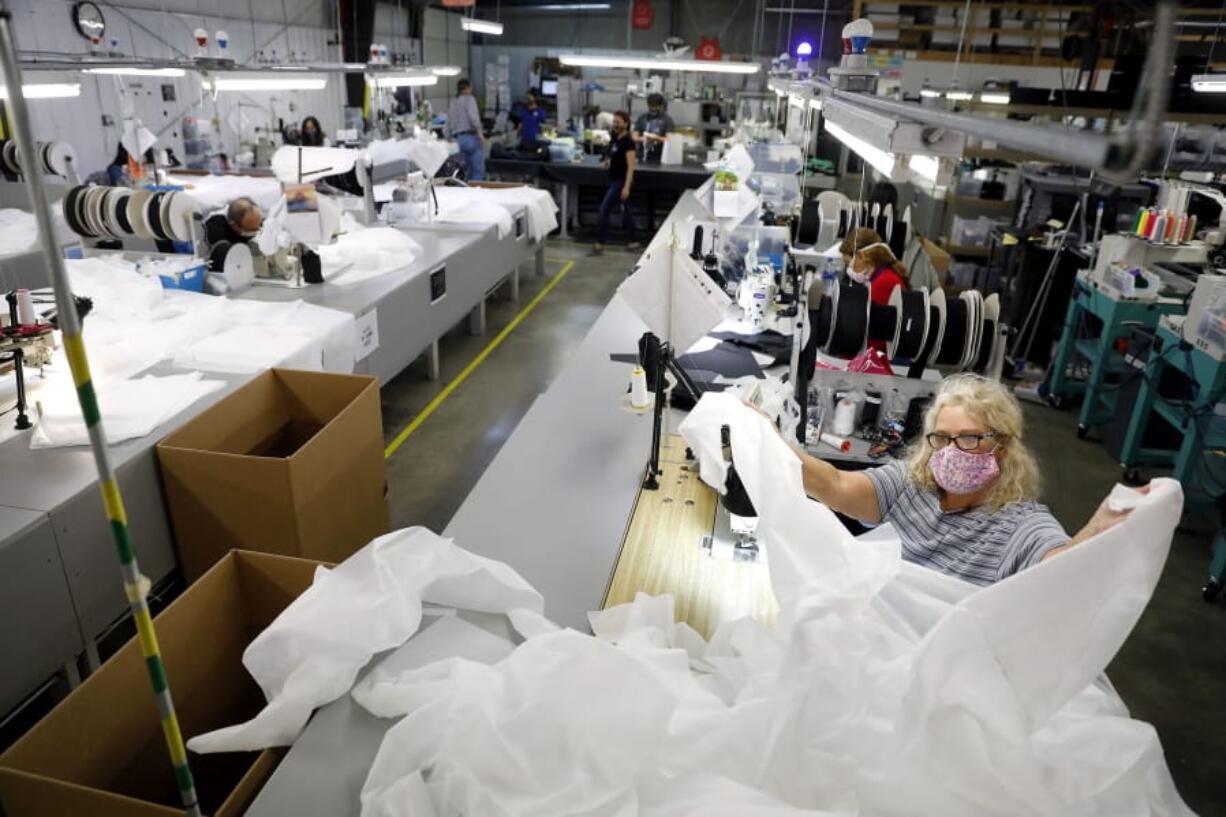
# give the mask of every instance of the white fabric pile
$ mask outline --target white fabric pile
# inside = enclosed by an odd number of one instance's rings
[[[245,197],[252,199],[266,213],[282,196],[281,186],[277,179],[272,177],[258,177],[239,175],[211,175],[203,176],[171,174],[168,178],[168,184],[183,186],[200,205],[201,210],[206,212],[218,210],[227,206],[236,198]]]
[[[0,208],[0,258],[32,252],[40,248],[38,227],[33,213],[14,208]],[[64,220],[60,201],[55,201],[50,206],[57,239],[61,242],[73,240],[74,236]]]
[[[108,442],[113,444],[148,435],[159,426],[204,397],[222,388],[223,381],[204,380],[199,372],[160,377],[150,376],[132,379],[109,379],[96,381],[95,386]],[[31,448],[89,445],[88,432],[83,419],[76,391],[69,378],[56,378],[40,389],[34,402],[37,424],[31,436]]]
[[[128,377],[164,360],[187,368],[223,372],[255,372],[274,365],[345,373],[353,371],[356,331],[352,314],[300,302],[263,302],[223,298],[179,290],[164,290],[157,279],[137,274],[133,264],[120,258],[92,258],[65,262],[74,293],[92,298],[94,306],[85,323],[83,335],[95,372],[117,378]]]
[[[491,207],[498,206],[505,208],[507,215],[498,219],[500,239],[509,234],[514,226],[509,213],[521,206],[526,208],[528,232],[533,241],[540,241],[558,226],[557,216],[558,208],[552,196],[548,191],[527,187],[495,188],[436,186],[435,190],[439,201],[440,213],[435,220],[444,221],[458,221],[489,222],[493,220]]]
[[[855,541],[827,508],[804,497],[799,462],[766,420],[729,395],[706,395],[680,429],[700,459],[704,481],[724,484],[719,428],[729,425],[736,468],[757,509],[781,616],[773,632],[747,618],[722,625],[709,643],[674,617],[671,598],[641,596],[633,603],[590,615],[595,637],[557,628],[540,615],[539,599],[510,568],[474,556],[418,528],[382,537],[331,573],[326,572],[249,647],[243,659],[271,701],[254,722],[190,740],[195,751],[246,750],[293,741],[313,707],[345,694],[370,656],[397,645],[352,692],[357,701],[377,716],[403,718],[389,730],[361,794],[363,817],[482,815],[801,815],[905,817],[1189,815],[1173,786],[1153,727],[1131,719],[1101,672],[1137,621],[1157,582],[1183,502],[1178,482],[1159,479],[1119,526],[1017,576],[982,589],[901,561],[897,541]],[[422,602],[505,613],[525,640],[517,647],[459,619],[437,623],[416,638]]]
[[[512,234],[514,229],[514,222],[509,209],[481,195],[482,191],[477,188],[455,187],[436,185],[434,190],[437,197],[439,212],[432,217],[434,222],[453,223],[468,223],[485,225],[496,224],[498,238],[502,239]],[[428,201],[428,206],[434,206]]]
[[[325,280],[333,285],[348,286],[407,267],[424,252],[422,246],[403,231],[387,227],[363,227],[348,214],[342,217],[342,232],[332,244],[319,246],[318,251]]]

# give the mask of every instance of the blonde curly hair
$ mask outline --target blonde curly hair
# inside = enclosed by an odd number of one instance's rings
[[[997,448],[1001,473],[985,499],[985,506],[994,511],[1012,503],[1037,499],[1040,489],[1040,478],[1037,463],[1023,441],[1024,421],[1020,404],[1010,391],[1000,383],[978,375],[960,374],[945,379],[924,416],[923,433],[912,447],[908,460],[908,474],[920,487],[935,491],[937,486],[929,468],[929,460],[933,451],[924,438],[935,430],[937,417],[944,407],[961,406],[998,436]]]

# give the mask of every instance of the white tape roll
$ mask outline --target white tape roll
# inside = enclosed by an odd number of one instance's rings
[[[821,442],[841,452],[846,453],[850,451],[851,447],[850,441],[844,438],[828,433],[822,433],[819,438]]]
[[[29,289],[19,289],[16,296],[17,320],[18,324],[23,326],[32,325],[38,322],[34,308],[31,295]]]
[[[650,402],[645,373],[643,369],[639,367],[635,367],[631,374],[630,381],[630,402],[633,408],[644,408],[648,406]]]
[[[850,436],[855,429],[856,411],[857,407],[855,402],[848,398],[843,398],[836,404],[832,425],[832,429],[835,435],[842,437]]]

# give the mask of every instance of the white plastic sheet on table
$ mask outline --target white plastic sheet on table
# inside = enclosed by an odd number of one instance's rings
[[[250,647],[244,661],[267,692],[271,705],[250,725],[192,740],[195,750],[252,749],[292,740],[313,706],[342,694],[371,654],[405,644],[376,665],[353,695],[376,714],[405,716],[388,731],[361,793],[363,817],[441,817],[455,815],[789,815],[991,817],[1105,817],[1191,814],[1174,789],[1153,727],[1132,719],[1101,673],[1149,601],[1183,505],[1178,482],[1157,479],[1122,524],[1042,564],[984,589],[903,561],[898,542],[881,535],[854,540],[826,507],[804,497],[799,461],[766,420],[729,395],[704,395],[681,429],[712,486],[725,482],[719,429],[727,424],[739,476],[760,513],[759,529],[781,611],[773,631],[747,618],[722,624],[709,642],[675,619],[671,597],[646,597],[590,616],[595,637],[552,626],[533,605],[519,603],[531,592],[484,560],[473,578],[446,568],[465,553],[418,529],[384,537],[319,581]],[[514,648],[468,624],[440,622],[412,640],[427,580],[448,573],[450,593],[428,595],[440,604],[505,611],[526,640]]]

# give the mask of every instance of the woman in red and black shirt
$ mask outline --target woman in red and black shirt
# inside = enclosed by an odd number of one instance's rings
[[[849,278],[855,282],[870,287],[870,302],[881,305],[888,305],[893,292],[897,287],[907,288],[908,271],[905,265],[895,257],[890,248],[872,228],[858,228],[846,237],[840,247]],[[885,350],[885,341],[869,341],[869,347]]]

